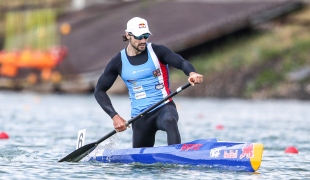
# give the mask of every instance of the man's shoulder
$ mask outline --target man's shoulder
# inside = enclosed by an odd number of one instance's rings
[[[111,58],[111,61],[117,61],[121,60],[121,52],[118,52],[115,56]]]
[[[167,48],[167,47],[161,44],[159,44],[151,43],[153,49],[154,48],[164,48],[162,47],[166,48]]]
[[[122,63],[121,58],[121,54],[120,52],[118,53],[113,57],[111,59],[108,63],[106,67],[107,68],[108,66],[108,69],[112,70],[116,70],[118,71],[121,66],[121,61]]]
[[[160,44],[155,44],[153,43],[151,44],[153,49],[155,53],[159,53],[164,52],[170,49],[164,45]]]

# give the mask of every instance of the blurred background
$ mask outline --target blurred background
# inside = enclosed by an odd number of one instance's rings
[[[128,44],[121,39],[125,29],[127,21],[133,17],[138,16],[147,19],[152,35],[148,42],[165,45],[181,55],[193,64],[198,72],[204,75],[205,81],[197,88],[193,88],[182,94],[186,96],[195,96],[225,98],[231,97],[255,99],[278,98],[310,99],[310,36],[309,32],[310,24],[310,1],[294,0],[277,0],[273,1],[263,0],[170,0],[164,1],[132,0],[0,0],[0,90],[31,91],[50,93],[92,93],[100,76],[109,60]],[[186,82],[186,76],[181,72],[171,68],[171,87],[175,88]],[[115,94],[127,94],[125,84],[118,79],[108,93]]]
[[[310,165],[310,123],[310,0],[0,0],[0,170],[1,179],[155,179],[194,179],[208,177],[215,179],[299,179],[309,179]],[[111,119],[100,107],[93,96],[93,91],[99,78],[110,59],[128,45],[122,39],[127,21],[136,16],[146,18],[152,33],[148,42],[165,45],[191,62],[199,73],[204,75],[203,83],[187,89],[174,98],[180,117],[178,124],[183,142],[214,137],[221,141],[264,143],[263,161],[258,173],[227,172],[222,170],[212,170],[208,167],[181,167],[156,165],[152,166],[87,163],[74,164],[70,163],[60,164],[56,162],[76,148],[76,137],[78,130],[87,129],[85,145],[94,141],[114,129]],[[130,103],[124,83],[118,78],[112,88],[108,91],[115,110],[125,119],[130,119]],[[132,130],[130,129],[103,142],[110,144],[112,149],[131,147]],[[170,72],[170,85],[172,91],[188,81],[184,73],[171,67]],[[155,146],[166,145],[166,133],[158,131]],[[299,151],[295,154],[286,154],[287,147],[295,147]],[[108,147],[102,144],[98,147],[103,149]]]

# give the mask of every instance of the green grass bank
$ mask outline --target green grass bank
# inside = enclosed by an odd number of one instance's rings
[[[296,12],[286,16],[261,25],[255,28],[254,33],[231,37],[218,45],[211,51],[206,50],[206,52],[189,59],[193,64],[198,72],[204,75],[204,83],[198,86],[202,87],[194,89],[191,95],[221,98],[241,98],[256,99],[279,98],[310,99],[310,5],[306,7]],[[184,80],[184,76],[182,72],[172,70],[171,80],[177,83]]]

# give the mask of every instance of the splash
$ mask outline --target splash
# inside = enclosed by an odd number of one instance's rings
[[[94,151],[91,152],[87,157],[88,158],[84,158],[86,162],[87,161],[93,161],[95,162],[97,157],[101,157],[103,154],[103,152],[106,152],[108,154],[107,157],[107,161],[110,162],[111,154],[117,149],[118,149],[117,143],[118,143],[119,138],[118,134],[116,134],[112,136],[106,141],[106,144],[99,144]]]

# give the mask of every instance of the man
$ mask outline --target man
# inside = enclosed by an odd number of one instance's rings
[[[136,16],[127,22],[127,28],[123,37],[123,41],[128,41],[128,46],[117,54],[107,65],[103,73],[99,79],[95,89],[95,98],[105,112],[112,118],[114,127],[117,132],[121,132],[127,129],[125,120],[115,111],[109,98],[106,92],[114,83],[118,75],[122,78],[128,88],[131,104],[131,115],[133,118],[171,93],[169,86],[169,73],[168,64],[182,71],[189,76],[188,81],[193,85],[203,82],[203,76],[196,73],[194,67],[187,61],[183,59],[180,55],[176,54],[166,47],[162,45],[147,43],[148,39],[151,34],[146,20]],[[133,141],[132,143],[134,148],[141,147],[153,147],[155,142],[155,135],[158,130],[166,131],[168,145],[181,143],[181,139],[177,124],[178,120],[178,115],[174,101],[170,99],[142,117],[132,123],[133,133]]]

